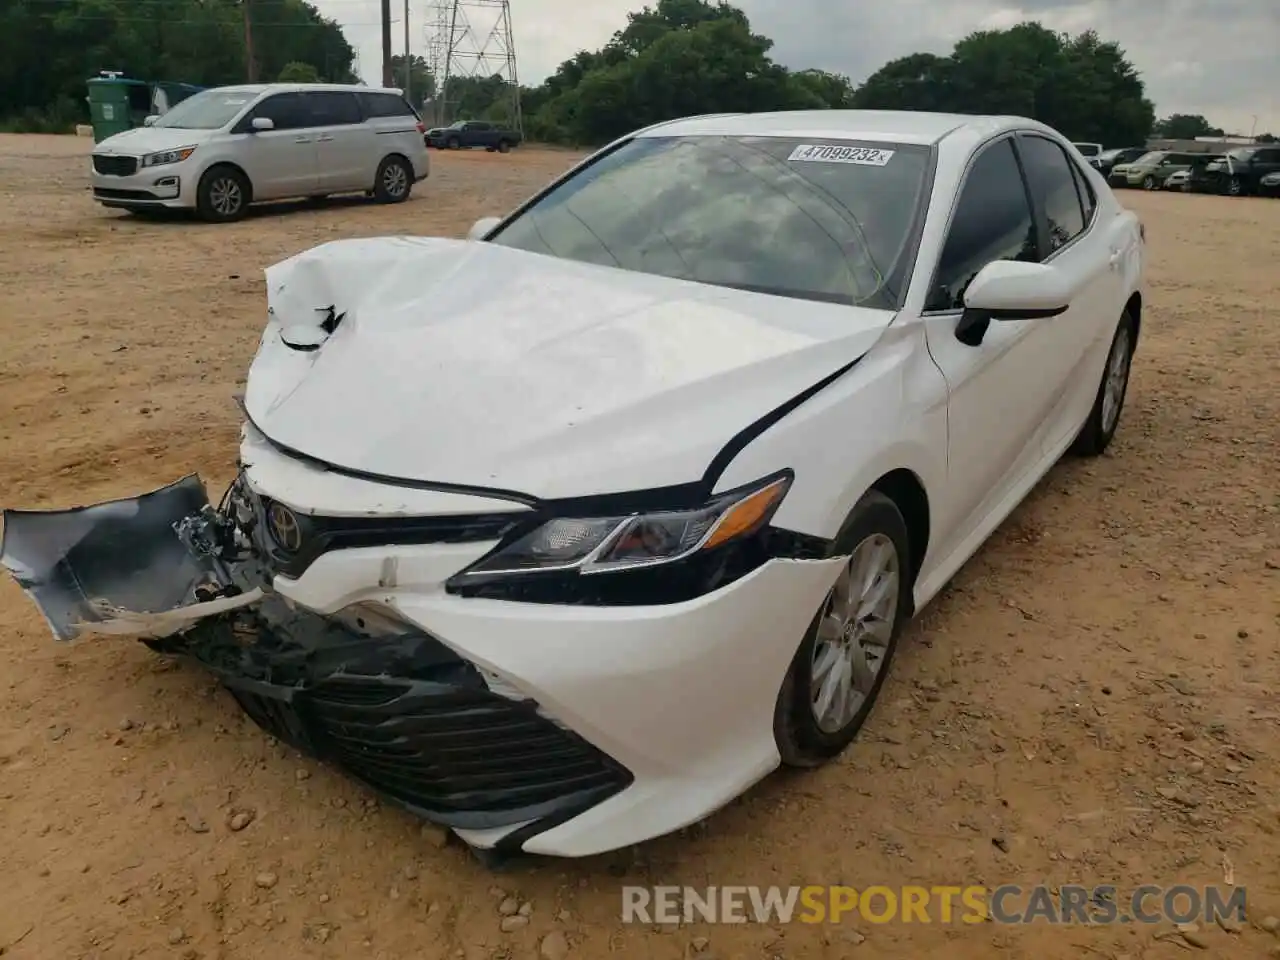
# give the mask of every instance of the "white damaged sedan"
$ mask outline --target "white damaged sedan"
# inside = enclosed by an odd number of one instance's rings
[[[503,220],[481,220],[469,239],[391,238],[331,242],[267,269],[268,322],[247,380],[239,477],[214,508],[196,476],[134,499],[54,512],[6,511],[2,561],[40,608],[57,638],[125,633],[208,666],[261,726],[497,857],[517,851],[575,857],[645,840],[703,819],[782,764],[813,766],[838,754],[856,735],[883,684],[900,632],[1066,451],[1100,455],[1115,434],[1143,317],[1144,229],[1069,142],[1034,120],[913,113],[829,111],[698,117],[653,126],[602,149]]]

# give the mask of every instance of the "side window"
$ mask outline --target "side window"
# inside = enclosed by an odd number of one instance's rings
[[[303,128],[310,125],[310,118],[300,94],[294,93],[283,93],[271,96],[260,102],[251,113],[253,117],[264,117],[272,120],[276,130],[290,130]]]
[[[467,125],[467,130],[474,132],[487,132],[490,128],[490,124],[483,122],[472,122]]]
[[[1070,167],[1075,180],[1078,193],[1084,212],[1084,221],[1087,226],[1092,220],[1096,209],[1097,201],[1096,195],[1087,177],[1077,164],[1071,162]]]
[[[1034,262],[1039,259],[1036,232],[1031,208],[1011,140],[1006,138],[986,148],[972,164],[963,184],[925,308],[934,311],[962,308],[965,289],[982,267],[995,260],[1020,260]]]
[[[307,103],[312,115],[311,125],[318,126],[349,125],[363,123],[363,117],[359,104],[354,93],[334,91],[326,92],[308,92],[301,95]]]
[[[359,97],[366,117],[373,118],[402,117],[411,117],[418,120],[418,114],[403,97],[387,93],[360,93]]]
[[[1043,209],[1048,228],[1048,253],[1051,254],[1067,244],[1084,230],[1086,219],[1067,155],[1055,142],[1038,136],[1024,135],[1019,138],[1020,151],[1032,196]]]

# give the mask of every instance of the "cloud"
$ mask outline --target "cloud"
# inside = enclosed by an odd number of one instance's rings
[[[956,40],[973,30],[1005,27],[1026,19],[1038,19],[1048,27],[1076,33],[1092,27],[1105,39],[1118,42],[1142,74],[1159,113],[1203,113],[1212,123],[1243,133],[1268,131],[1280,133],[1280,58],[1273,53],[1280,38],[1280,5],[1274,0],[1169,0],[1139,4],[1118,0],[917,0],[901,0],[891,5],[834,2],[830,0],[739,0],[757,31],[775,39],[774,58],[791,67],[818,67],[845,73],[858,82],[890,59],[919,51],[946,53]],[[536,83],[579,49],[596,49],[624,24],[627,11],[643,6],[645,0],[511,0],[521,80]],[[348,38],[359,51],[362,76],[374,83],[380,76],[379,0],[315,0],[322,11],[345,25]],[[416,52],[426,51],[422,27],[428,8],[419,0],[411,6],[411,41]],[[396,53],[403,49],[403,24],[394,27]],[[488,29],[483,12],[472,14],[480,33]],[[403,0],[392,0],[396,18],[403,16]]]

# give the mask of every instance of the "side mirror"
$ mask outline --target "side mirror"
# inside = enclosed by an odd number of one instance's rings
[[[956,329],[957,338],[968,345],[975,346],[981,343],[992,320],[1009,321],[1049,318],[1065,313],[1070,303],[1070,290],[1061,273],[1052,266],[1021,261],[998,260],[987,264],[973,278],[964,292],[965,308]]]
[[[497,217],[487,217],[477,220],[466,236],[469,241],[477,241],[481,240],[496,228],[501,222],[501,218]]]
[[[144,126],[149,127],[153,126],[159,118],[159,115],[149,115],[144,118]]]
[[[250,126],[252,131],[259,132],[266,131],[270,131],[274,129],[274,122],[271,118],[265,117],[254,117],[251,122]]]

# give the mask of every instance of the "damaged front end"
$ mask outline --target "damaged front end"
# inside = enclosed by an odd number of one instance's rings
[[[215,674],[251,718],[270,735],[336,766],[416,814],[453,828],[478,831],[517,827],[504,839],[516,850],[523,834],[561,822],[627,787],[632,775],[596,748],[541,713],[536,703],[501,687],[439,640],[376,604],[361,603],[326,617],[290,603],[270,586],[279,569],[277,541],[292,512],[270,515],[272,504],[256,494],[241,474],[215,509],[195,475],[139,497],[61,511],[5,511],[0,561],[36,604],[58,640],[114,635],[139,637],[157,652],[193,658]]]

